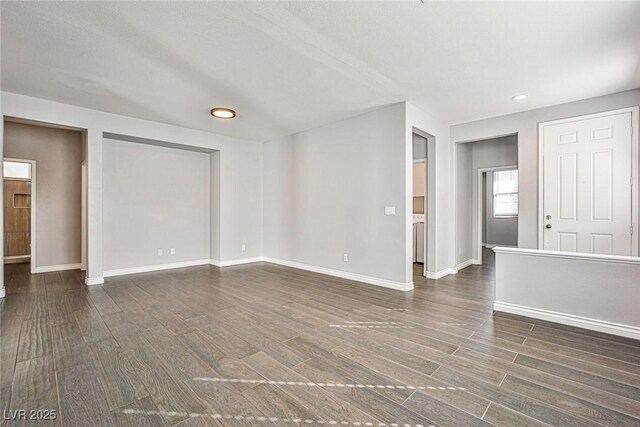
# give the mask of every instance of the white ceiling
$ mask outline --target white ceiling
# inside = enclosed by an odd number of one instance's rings
[[[640,87],[640,2],[415,2],[272,2],[268,3],[176,2],[2,2],[2,90],[59,101],[66,103],[259,141],[308,129],[395,102],[409,100],[451,124],[591,97]],[[226,106],[239,111],[234,121],[215,121],[208,113],[213,106]],[[513,102],[510,97],[521,92],[530,95],[525,101]]]

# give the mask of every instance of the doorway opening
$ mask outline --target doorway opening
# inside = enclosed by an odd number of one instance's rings
[[[514,134],[481,140],[457,143],[455,152],[456,204],[456,272],[475,264],[492,263],[494,258],[491,249],[496,246],[518,246],[518,135]]]
[[[517,247],[518,233],[518,172],[517,165],[478,169],[478,203],[477,210],[478,224],[477,229],[478,233],[477,264],[482,264],[486,260],[493,260],[492,248],[498,246]]]
[[[3,165],[4,235],[4,264],[12,264],[31,263],[34,256],[32,252],[35,225],[35,175],[35,160],[5,158]]]
[[[412,273],[414,284],[421,283],[425,277],[432,277],[436,275],[435,238],[436,234],[435,223],[435,187],[436,179],[433,164],[435,157],[435,137],[413,126],[411,134],[412,138],[412,160],[411,171],[412,191],[409,195],[411,199],[409,206],[411,214],[408,218],[407,226],[410,231],[407,250],[408,262],[408,267]]]
[[[3,241],[5,286],[25,286],[29,283],[28,274],[57,272],[49,280],[82,280],[80,271],[82,260],[86,257],[84,241],[86,237],[86,222],[81,221],[86,206],[86,184],[83,189],[82,163],[86,161],[86,139],[84,131],[65,127],[15,119],[4,119],[4,172],[3,189],[4,237]],[[58,272],[69,271],[63,275]]]

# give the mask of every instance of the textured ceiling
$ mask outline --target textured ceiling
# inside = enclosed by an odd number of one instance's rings
[[[413,2],[232,2],[2,2],[2,90],[259,141],[297,132],[407,99],[451,124],[519,111],[640,87],[640,2],[494,2]],[[217,121],[208,115],[213,106],[236,108],[239,117],[232,121]],[[512,95],[527,92],[529,99],[514,103]]]

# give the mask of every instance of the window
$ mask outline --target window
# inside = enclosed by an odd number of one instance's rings
[[[493,218],[509,218],[518,216],[518,170],[506,170],[504,171],[494,171],[493,176]]]
[[[4,161],[3,174],[4,178],[17,179],[22,179],[27,180],[31,179],[31,164],[29,163],[18,162],[8,161]]]

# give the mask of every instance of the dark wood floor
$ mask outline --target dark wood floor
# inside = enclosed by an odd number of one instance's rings
[[[499,426],[640,426],[640,342],[514,316],[492,314],[493,267],[474,266],[437,281],[417,277],[414,292],[405,293],[273,265],[260,263],[227,268],[197,267],[108,279],[104,286],[85,287],[78,272],[29,275],[24,265],[6,266],[7,297],[0,302],[1,326],[0,406],[6,418],[9,410],[57,410],[56,421],[2,421],[4,425],[177,425],[182,426],[309,425],[413,427],[494,425]]]

